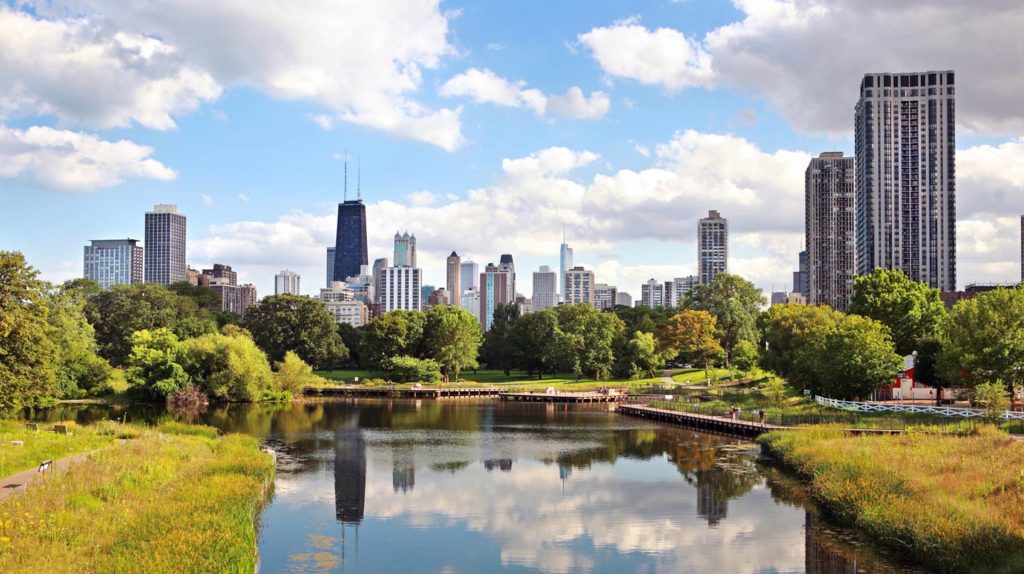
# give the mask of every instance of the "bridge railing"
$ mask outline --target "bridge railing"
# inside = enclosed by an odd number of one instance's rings
[[[927,414],[944,417],[957,417],[965,419],[984,418],[987,414],[985,410],[931,405],[895,404],[849,401],[815,396],[815,401],[821,405],[848,411],[861,412],[885,412]],[[1004,411],[1000,418],[1004,420],[1024,420],[1024,412],[1014,411]]]

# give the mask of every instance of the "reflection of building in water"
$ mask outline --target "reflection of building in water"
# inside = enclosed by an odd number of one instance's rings
[[[710,527],[715,527],[727,514],[727,498],[719,496],[719,494],[716,490],[714,481],[711,476],[700,476],[704,473],[698,473],[696,488],[697,494],[697,511],[699,516],[706,519]]]
[[[563,481],[571,477],[573,471],[571,466],[558,463],[559,473],[559,478]]]
[[[393,489],[396,494],[400,490],[404,493],[413,490],[415,483],[415,462],[414,453],[411,446],[399,445],[394,447],[392,451],[393,459],[393,468],[392,479]]]
[[[819,528],[816,524],[817,520],[811,512],[805,511],[806,520],[805,527],[805,570],[807,574],[857,574],[860,570],[855,556],[852,560],[844,556],[836,549],[831,548],[820,539]]]
[[[492,471],[497,467],[500,471],[507,472],[511,471],[513,462],[512,459],[488,459],[484,461],[484,466],[487,471]]]
[[[366,483],[366,445],[362,429],[357,426],[346,426],[335,429],[335,458],[334,465],[336,518],[340,523],[359,523],[364,515]]]

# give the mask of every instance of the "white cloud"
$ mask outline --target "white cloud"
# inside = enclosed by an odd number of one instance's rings
[[[478,103],[487,103],[505,107],[530,109],[539,115],[552,114],[577,119],[599,119],[606,115],[610,107],[610,99],[602,92],[596,91],[585,97],[580,87],[571,87],[562,95],[547,95],[539,90],[527,87],[526,83],[522,81],[513,82],[497,75],[489,69],[472,68],[449,79],[440,89],[441,95],[449,97],[468,97]]]
[[[152,128],[173,127],[171,115],[192,109],[201,101],[215,99],[223,87],[248,86],[277,99],[311,101],[330,110],[314,121],[322,125],[343,121],[434,144],[451,151],[463,143],[458,109],[429,109],[412,98],[421,86],[423,70],[437,68],[445,57],[457,53],[447,40],[449,14],[442,13],[436,0],[380,0],[372,2],[318,0],[304,5],[301,11],[285,0],[261,3],[257,9],[245,0],[219,2],[163,0],[138,4],[109,0],[72,0],[38,5],[39,18],[2,9],[8,32],[0,28],[0,77],[28,78],[17,89],[4,94],[0,108],[50,113],[75,121],[86,120],[105,125],[122,125],[130,119]],[[84,14],[80,19],[66,19],[68,14]]]
[[[496,42],[492,42],[487,44],[486,49],[489,51],[501,51],[505,49],[505,46],[501,43]]]
[[[251,199],[247,194],[243,193],[238,193],[237,196],[240,202],[245,203],[249,203]]]
[[[651,153],[648,147],[638,143],[634,143],[634,150],[639,154],[645,158],[650,157]]]
[[[407,195],[410,205],[417,207],[422,207],[434,204],[437,200],[438,196],[428,190],[420,190]]]
[[[200,197],[202,202],[204,206],[208,206],[213,205],[214,201],[213,197],[207,194],[201,192]]]
[[[0,125],[0,178],[19,180],[36,187],[65,191],[88,191],[115,186],[128,178],[143,178],[167,181],[176,178],[175,172],[151,157],[153,149],[126,140],[108,141],[91,135],[45,127],[31,127],[23,131]]]

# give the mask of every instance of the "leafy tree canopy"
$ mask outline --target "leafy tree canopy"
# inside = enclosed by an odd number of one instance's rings
[[[708,285],[697,285],[687,294],[684,304],[685,309],[703,310],[708,312],[716,318],[716,326],[718,341],[725,352],[726,367],[734,347],[742,340],[754,342],[757,338],[756,323],[761,307],[765,305],[766,301],[760,290],[747,280],[735,275],[722,273],[717,275]]]
[[[898,353],[905,356],[918,349],[921,340],[935,336],[946,314],[945,308],[939,297],[939,290],[911,280],[900,270],[876,268],[868,274],[855,277],[849,312],[877,320],[889,328]]]
[[[311,298],[288,294],[267,296],[258,304],[248,308],[240,324],[251,333],[254,341],[272,361],[282,361],[287,351],[294,351],[306,362],[319,370],[340,366],[347,359],[348,353],[335,326],[334,318],[323,302]]]

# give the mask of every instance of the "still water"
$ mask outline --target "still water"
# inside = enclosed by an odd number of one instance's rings
[[[797,482],[761,458],[758,446],[751,442],[630,418],[600,409],[478,400],[342,400],[281,405],[234,405],[212,409],[201,421],[227,431],[252,434],[278,450],[278,468],[273,499],[263,512],[259,547],[261,572],[444,573],[704,573],[892,573],[909,571],[852,533],[831,527],[820,518]],[[168,414],[140,407],[68,407],[35,414],[41,418],[153,420]]]

